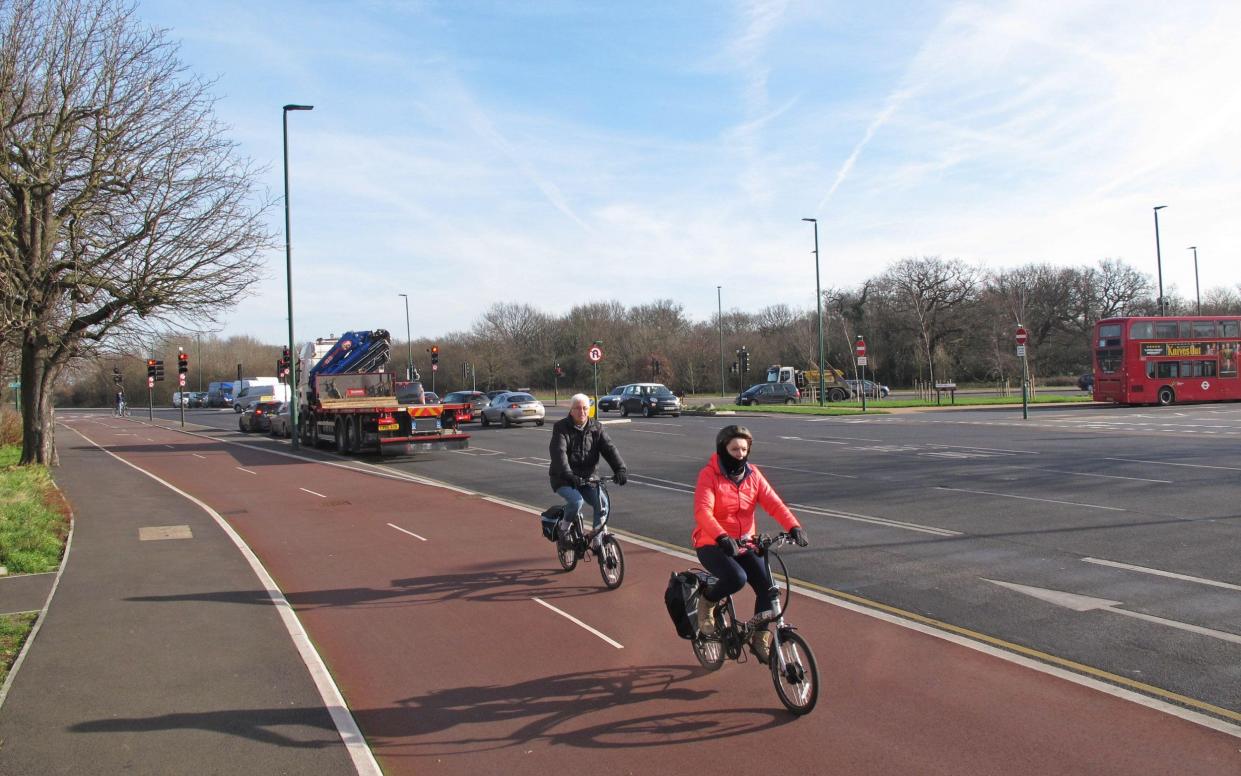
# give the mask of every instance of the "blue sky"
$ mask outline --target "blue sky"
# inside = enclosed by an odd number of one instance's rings
[[[813,230],[802,217],[820,218],[823,286],[853,286],[903,257],[937,255],[995,269],[1035,262],[1081,265],[1118,257],[1155,277],[1154,204],[1168,205],[1160,214],[1165,288],[1194,296],[1192,245],[1198,245],[1202,287],[1236,286],[1241,237],[1241,5],[1234,2],[711,2],[263,2],[140,0],[141,19],[170,30],[189,69],[217,80],[218,113],[245,155],[269,167],[262,184],[281,194],[281,105],[313,103],[315,111],[290,114],[290,173],[297,339],[383,326],[403,337],[405,291],[415,337],[466,329],[496,301],[524,302],[556,314],[581,301],[615,299],[629,305],[672,297],[695,319],[709,319],[721,284],[725,307],[754,311],[777,302],[809,310],[814,304]],[[276,343],[286,337],[283,249],[271,252],[257,294],[223,317],[223,331]],[[272,210],[272,230],[283,238],[283,210]]]

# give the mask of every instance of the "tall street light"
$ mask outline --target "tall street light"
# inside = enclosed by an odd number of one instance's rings
[[[398,296],[403,297],[405,301],[405,314],[407,333],[407,381],[412,381],[412,339],[410,333],[410,327],[408,301],[408,295],[404,293],[399,293]]]
[[[1190,246],[1188,249],[1193,251],[1194,259],[1195,280],[1196,302],[1196,315],[1201,315],[1200,289],[1199,286],[1198,259],[1196,246]]]
[[[724,357],[724,341],[722,315],[722,286],[717,286],[717,322],[719,330],[720,350],[721,397],[726,397]]]
[[[814,231],[816,278],[816,305],[818,328],[818,369],[819,373],[818,402],[820,406],[824,405],[825,379],[824,368],[825,357],[823,327],[822,303],[820,279],[819,245],[817,219],[813,218],[805,218],[801,220],[814,223]]]
[[[283,106],[282,112],[284,179],[284,200],[286,243],[286,262],[288,321],[288,343],[290,357],[289,372],[290,400],[291,446],[293,450],[299,449],[298,398],[296,394],[298,356],[295,348],[294,329],[291,261],[290,209],[289,198],[287,116],[290,111],[312,111],[314,106],[290,104]]]
[[[1153,208],[1154,212],[1155,234],[1156,238],[1157,256],[1158,287],[1159,295],[1158,302],[1160,315],[1166,315],[1166,306],[1163,287],[1162,277],[1161,256],[1158,212],[1166,207],[1164,204]]]

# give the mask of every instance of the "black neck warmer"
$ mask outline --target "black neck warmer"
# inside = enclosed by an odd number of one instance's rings
[[[725,474],[731,478],[735,479],[739,477],[743,474],[748,457],[738,460],[728,453],[724,446],[717,447],[717,457]]]

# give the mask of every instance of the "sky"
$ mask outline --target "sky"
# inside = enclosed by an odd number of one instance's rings
[[[1155,205],[1166,205],[1158,221],[1165,291],[1193,299],[1195,245],[1201,286],[1237,288],[1241,222],[1241,3],[1054,0],[973,2],[724,1],[714,2],[509,2],[138,0],[141,20],[168,30],[189,70],[215,80],[216,110],[241,154],[266,167],[259,186],[276,198],[283,192],[281,105],[310,104],[314,111],[289,113],[289,178],[296,339],[383,327],[404,338],[404,292],[415,339],[466,330],[495,302],[525,303],[555,315],[583,302],[613,300],[630,305],[671,298],[694,320],[710,320],[720,292],[724,309],[754,312],[775,303],[811,310],[815,302],[814,225],[801,219],[818,218],[821,287],[855,287],[904,257],[939,256],[994,270],[1037,262],[1080,267],[1117,257],[1156,279]],[[221,335],[250,335],[274,344],[287,339],[283,208],[269,214],[280,247],[269,253],[253,296],[221,316]]]

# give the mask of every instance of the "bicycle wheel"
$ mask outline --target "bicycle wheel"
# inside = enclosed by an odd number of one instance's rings
[[[610,534],[604,534],[600,540],[599,557],[599,569],[605,586],[609,589],[615,589],[620,586],[624,578],[625,569],[623,552],[617,540]]]
[[[572,571],[576,566],[578,562],[578,555],[575,547],[573,541],[562,538],[557,541],[557,557],[564,571]]]
[[[785,707],[794,714],[801,715],[809,713],[816,705],[819,692],[819,677],[816,660],[805,640],[794,631],[786,629],[777,634],[779,645],[773,652],[770,663],[774,685],[778,696]]]

